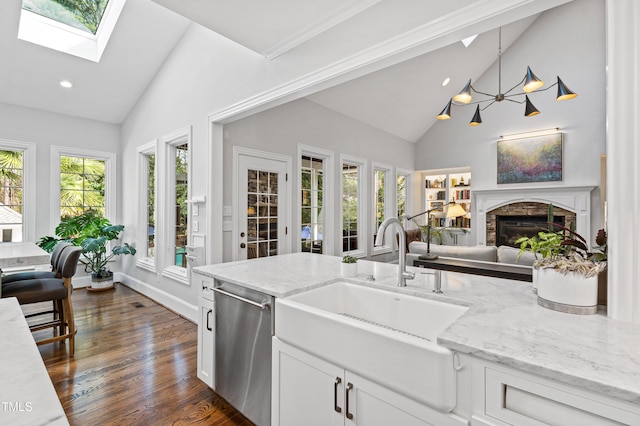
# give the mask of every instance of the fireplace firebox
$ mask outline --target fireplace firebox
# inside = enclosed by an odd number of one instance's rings
[[[548,230],[549,227],[547,215],[498,215],[496,218],[496,234],[497,246],[504,245],[518,247],[515,242],[520,238],[524,236],[529,237],[536,236],[538,232]],[[553,222],[561,226],[565,226],[565,216],[558,215],[553,217]]]

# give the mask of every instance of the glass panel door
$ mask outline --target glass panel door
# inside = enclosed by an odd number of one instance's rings
[[[261,159],[253,157],[243,156],[239,159],[240,171],[240,191],[239,196],[240,210],[239,243],[238,259],[252,259],[277,255],[283,252],[284,248],[283,244],[286,230],[284,222],[281,216],[285,210],[283,189],[285,185],[285,165],[277,161]]]

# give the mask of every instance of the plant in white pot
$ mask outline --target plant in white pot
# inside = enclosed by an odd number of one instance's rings
[[[598,252],[589,252],[586,241],[583,237],[571,229],[550,222],[550,227],[560,228],[559,231],[542,231],[532,237],[522,237],[515,242],[520,245],[520,257],[524,251],[531,250],[536,258],[534,265],[534,284],[537,288],[538,302],[541,306],[559,311],[578,314],[592,314],[597,311],[598,289],[598,275],[605,270],[607,265],[606,244],[606,234],[605,230],[600,230],[596,239]]]
[[[95,212],[90,211],[77,216],[63,220],[56,228],[56,237],[48,236],[42,237],[37,244],[49,252],[60,241],[68,241],[82,248],[82,256],[80,260],[85,266],[85,271],[91,273],[91,289],[98,290],[113,288],[113,272],[108,269],[108,262],[117,255],[135,255],[136,249],[127,243],[111,247],[111,251],[106,250],[109,242],[119,239],[121,233],[124,229],[124,225],[112,225],[109,220]]]
[[[345,255],[342,259],[340,266],[340,272],[342,276],[349,277],[353,277],[357,275],[357,258],[349,255]]]

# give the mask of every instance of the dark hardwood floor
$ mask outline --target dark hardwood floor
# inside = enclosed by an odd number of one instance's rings
[[[197,326],[149,299],[123,285],[117,285],[115,290],[104,292],[89,292],[85,289],[77,289],[72,296],[77,330],[75,358],[67,357],[67,344],[56,343],[40,346],[40,351],[48,371],[71,425],[187,425],[196,424],[219,425],[248,425],[252,424],[196,377],[197,351]],[[52,333],[46,330],[37,333]]]

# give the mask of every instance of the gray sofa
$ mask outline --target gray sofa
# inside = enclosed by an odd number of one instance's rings
[[[535,260],[533,253],[526,252],[516,261],[520,249],[507,246],[457,246],[430,244],[430,251],[431,253],[439,256],[500,263],[513,264],[521,266],[532,266]],[[427,253],[427,243],[417,241],[413,241],[408,244],[407,261],[407,265],[413,265],[413,261],[420,255]]]

